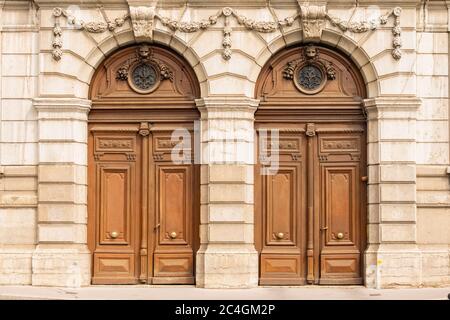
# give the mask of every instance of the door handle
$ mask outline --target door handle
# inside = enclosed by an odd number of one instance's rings
[[[159,222],[154,228],[154,230],[157,230],[160,226]]]
[[[321,227],[320,230],[323,231],[327,230],[328,228],[328,226],[323,226],[325,227]]]
[[[277,240],[281,240],[284,239],[284,235],[285,236],[283,232],[277,232],[279,233],[275,233],[275,236]]]
[[[368,176],[362,176],[361,179],[362,182],[367,182],[368,180]]]
[[[177,235],[177,232],[174,231],[170,233],[169,236],[171,239],[176,239]]]
[[[112,239],[116,239],[119,235],[120,234],[116,231],[112,231],[111,233],[110,231],[110,236]]]

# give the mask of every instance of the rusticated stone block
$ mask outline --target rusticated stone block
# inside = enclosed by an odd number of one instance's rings
[[[241,245],[233,246],[209,245],[208,249],[204,252],[201,248],[197,254],[197,269],[196,284],[198,287],[211,288],[247,288],[256,287],[258,283],[258,256],[256,251],[250,247]]]
[[[13,247],[9,248],[5,246],[0,249],[0,285],[31,285],[31,280],[32,266],[31,261],[33,249],[18,248]]]
[[[40,245],[33,254],[32,261],[33,274],[32,275],[32,284],[38,286],[50,286],[73,287],[77,287],[89,285],[91,280],[90,268],[91,262],[91,256],[86,247],[66,247],[62,246],[58,248],[50,248]]]

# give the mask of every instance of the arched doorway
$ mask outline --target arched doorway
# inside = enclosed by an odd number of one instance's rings
[[[200,97],[200,90],[196,76],[185,60],[166,48],[142,44],[121,49],[108,57],[96,70],[90,88],[91,109],[88,127],[88,242],[92,257],[92,284],[177,283],[195,283],[195,256],[199,243],[198,229],[199,221],[199,167],[193,163],[194,141],[193,137],[194,123],[200,116],[193,99]]]
[[[366,243],[366,123],[361,100],[366,96],[363,80],[357,68],[343,55],[326,47],[310,45],[285,50],[274,56],[262,69],[256,87],[256,96],[261,102],[255,116],[258,163],[255,167],[255,243],[260,259],[260,285],[341,284],[363,284],[363,255]]]

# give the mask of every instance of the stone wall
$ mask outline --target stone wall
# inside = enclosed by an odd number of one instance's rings
[[[115,20],[129,13],[130,7],[149,6],[151,1],[107,0],[100,8],[95,0],[75,1],[36,0],[32,1],[0,1],[1,72],[0,163],[0,284],[67,285],[76,279],[83,285],[89,284],[90,262],[86,241],[86,123],[90,105],[88,98],[89,83],[95,69],[107,55],[121,47],[142,40],[148,40],[171,48],[186,58],[196,72],[201,88],[201,98],[197,102],[202,115],[202,151],[210,155],[202,165],[201,208],[201,247],[198,254],[197,285],[208,287],[248,287],[257,285],[258,263],[253,244],[253,159],[242,155],[242,149],[253,149],[253,114],[258,104],[254,96],[255,84],[262,66],[279,50],[305,41],[304,26],[299,18],[286,22],[285,18],[296,16],[300,9],[296,0],[271,0],[243,1],[184,1],[174,0],[158,1],[155,9],[159,16],[182,22],[200,21],[221,12],[215,24],[195,32],[187,32],[178,24],[174,30],[160,18],[155,18],[152,36],[137,36],[132,27],[131,19]],[[346,53],[361,70],[367,89],[369,190],[368,195],[368,248],[366,254],[366,285],[373,287],[439,285],[450,283],[450,225],[448,95],[448,33],[450,21],[446,1],[378,1],[345,2],[329,0],[326,9],[331,15],[344,21],[370,21],[400,5],[401,48],[402,56],[398,61],[399,42],[393,42],[394,14],[388,17],[386,23],[366,32],[356,29],[344,32],[328,19],[324,19],[323,31],[314,40]],[[231,7],[238,14],[257,21],[284,21],[281,26],[260,33],[251,21],[240,25],[236,16],[223,14],[222,7]],[[116,23],[100,33],[80,29],[80,21],[104,22],[106,18]],[[61,36],[55,35],[55,6],[69,10],[78,21],[69,25],[67,17],[60,16]],[[232,137],[213,137],[211,131],[227,126]],[[232,135],[243,131],[249,133],[237,143]],[[227,150],[217,149],[217,142],[226,142]]]
[[[2,0],[0,12],[1,31],[1,48],[0,79],[1,83],[0,142],[0,284],[31,284],[32,256],[35,248],[37,229],[37,194],[38,128],[36,118],[36,111],[31,100],[36,96],[39,68],[38,64],[39,30],[36,7],[30,2],[24,2],[6,3]]]
[[[448,67],[449,14],[444,2],[433,2],[420,10],[420,20],[417,27],[417,94],[422,100],[422,105],[418,111],[417,122],[417,147],[416,151],[417,163],[417,241],[422,257],[422,276],[421,280],[423,285],[438,285],[449,282],[450,278],[449,267],[450,222],[449,207],[449,173],[448,169],[449,159],[449,106]]]

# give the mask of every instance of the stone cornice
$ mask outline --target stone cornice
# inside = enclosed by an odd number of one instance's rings
[[[195,101],[197,107],[216,107],[221,108],[225,106],[230,106],[237,107],[239,106],[247,108],[248,107],[258,107],[260,100],[252,98],[246,97],[207,97],[203,98],[197,99]]]
[[[88,113],[91,107],[91,100],[86,99],[74,98],[57,98],[43,97],[33,98],[33,105],[39,112],[52,111],[59,112],[63,111],[67,111],[71,112],[74,111],[78,111]]]
[[[397,97],[381,97],[366,99],[364,101],[364,107],[368,113],[383,110],[411,111],[415,111],[421,106],[422,102],[421,98],[411,96],[407,97],[395,96]]]
[[[242,7],[265,7],[269,5],[273,7],[297,7],[297,0],[291,0],[214,0],[165,0],[158,4],[158,7],[179,7],[187,4],[191,7],[221,7],[225,6]],[[349,6],[358,4],[360,6],[377,5],[381,7],[391,7],[395,6],[410,7],[415,7],[421,4],[423,0],[346,0],[324,0],[320,2],[326,3],[329,6]],[[18,2],[28,2],[33,1],[40,6],[47,7],[51,7],[65,5],[94,6],[102,5],[105,6],[118,6],[116,5],[127,6],[127,0],[21,0],[15,0]],[[312,3],[319,1],[310,1]]]

